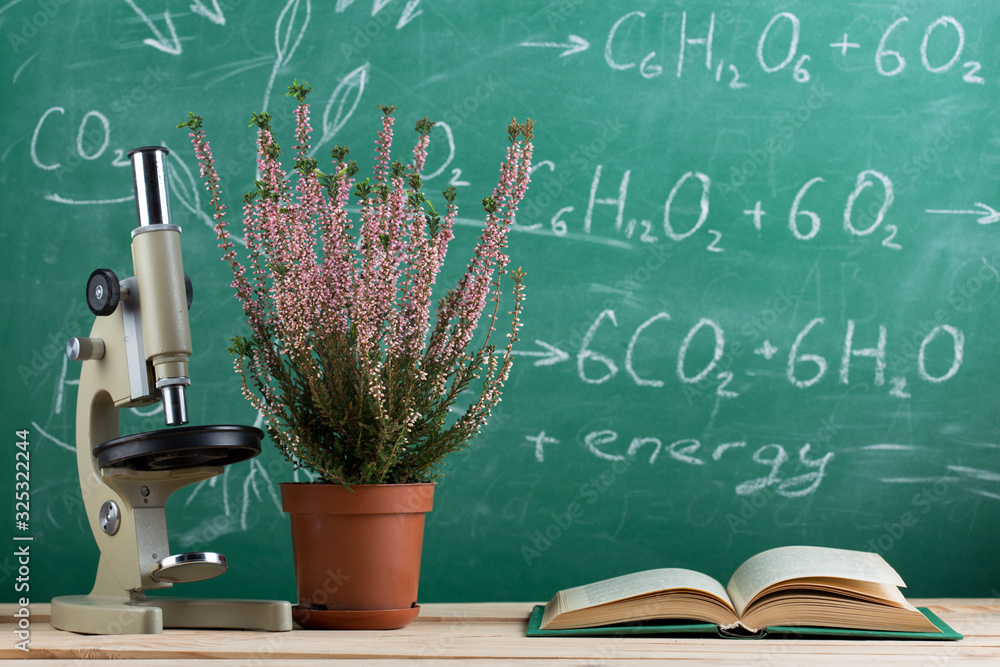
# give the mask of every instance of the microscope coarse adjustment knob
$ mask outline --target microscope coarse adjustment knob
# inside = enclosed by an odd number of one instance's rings
[[[121,290],[120,283],[115,273],[108,269],[96,269],[90,276],[87,283],[87,305],[95,315],[104,316],[112,314],[119,304],[121,297]]]

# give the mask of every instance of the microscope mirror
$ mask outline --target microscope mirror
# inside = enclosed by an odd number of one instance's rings
[[[206,580],[221,575],[227,571],[228,565],[225,556],[212,552],[191,552],[166,557],[154,564],[151,575],[154,580],[159,582],[182,583]]]

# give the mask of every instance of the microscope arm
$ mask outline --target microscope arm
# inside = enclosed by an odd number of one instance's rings
[[[101,553],[98,575],[92,594],[128,600],[130,591],[171,587],[171,583],[155,581],[152,576],[153,565],[170,553],[167,536],[164,506],[168,497],[178,488],[222,473],[222,467],[202,467],[170,471],[166,480],[164,472],[155,473],[156,484],[145,483],[154,475],[122,467],[100,469],[94,448],[119,436],[119,409],[148,403],[135,403],[131,397],[124,341],[123,305],[113,315],[97,318],[88,340],[84,338],[83,348],[103,349],[103,356],[85,360],[81,372],[77,409],[77,465],[86,514]]]

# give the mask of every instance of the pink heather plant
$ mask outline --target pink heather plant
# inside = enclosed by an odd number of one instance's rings
[[[268,433],[289,461],[317,472],[324,481],[343,484],[402,483],[431,480],[445,455],[467,445],[483,428],[510,372],[524,298],[521,269],[508,273],[507,234],[529,182],[533,123],[512,121],[507,131],[511,144],[492,195],[483,200],[487,220],[464,276],[438,302],[434,327],[430,319],[432,290],[447,253],[457,213],[454,187],[445,191],[446,209],[442,217],[420,189],[432,122],[425,118],[415,124],[419,135],[409,165],[390,160],[395,107],[383,107],[382,130],[378,133],[374,178],[356,182],[357,167],[344,146],[332,149],[333,171],[324,174],[310,153],[309,84],[288,87],[299,102],[296,112],[295,178],[293,184],[279,162],[281,151],[273,136],[268,113],[252,114],[258,131],[257,188],[243,198],[246,262],[241,264],[229,229],[214,160],[199,117],[190,114],[186,122],[215,215],[219,244],[234,273],[233,287],[247,317],[251,335],[234,337],[231,349],[246,399],[264,415]],[[509,274],[514,283],[511,327],[502,351],[492,342],[501,296],[501,276]],[[448,416],[459,394],[471,389],[475,397],[468,409],[456,419]],[[352,194],[358,201],[360,223],[356,228],[346,212]],[[484,310],[488,312],[483,342],[470,346]]]

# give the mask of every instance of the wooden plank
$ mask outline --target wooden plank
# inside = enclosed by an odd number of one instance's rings
[[[493,621],[518,620],[527,620],[533,606],[540,603],[526,602],[491,602],[487,603],[430,603],[422,605],[420,614],[415,623],[448,622],[461,619],[473,622],[483,620]],[[32,620],[48,623],[50,618],[50,603],[32,603],[30,609]],[[0,622],[9,623],[13,621],[13,614],[18,606],[12,603],[0,603]]]
[[[620,638],[525,638],[523,634],[530,603],[427,604],[414,624],[397,631],[317,632],[298,630],[286,633],[223,631],[166,630],[162,635],[86,636],[54,630],[47,622],[47,605],[32,606],[31,651],[27,656],[9,643],[0,648],[0,659],[32,657],[40,664],[82,659],[128,661],[142,660],[144,665],[188,660],[257,661],[263,663],[309,665],[319,660],[350,660],[354,664],[409,664],[421,660],[461,660],[463,664],[518,663],[599,661],[603,664],[627,664],[642,659],[669,659],[704,664],[708,662],[743,664],[837,664],[872,659],[884,664],[913,664],[918,662],[959,660],[968,665],[1000,663],[1000,607],[995,600],[919,600],[967,636],[962,642],[899,642],[843,640],[740,640],[638,637]],[[0,605],[0,632],[7,637],[13,637],[13,605]]]
[[[470,622],[516,620],[526,620],[533,606],[541,603],[535,602],[489,602],[485,603],[429,603],[422,605],[420,614],[415,623],[449,622],[457,620],[466,620]],[[936,598],[934,599],[914,599],[910,600],[914,605],[929,607],[936,613],[956,614],[970,616],[1000,614],[1000,598]],[[50,607],[49,603],[33,604],[29,607],[34,620],[44,622],[49,622]],[[12,603],[0,603],[0,622],[11,623],[17,606]]]
[[[660,661],[670,660],[670,665],[715,665],[719,664],[780,666],[785,665],[826,665],[839,666],[848,664],[843,656],[812,653],[786,656],[776,659],[763,657],[755,659],[742,656],[711,655],[707,656],[688,656],[675,652],[666,652],[656,657]],[[578,658],[557,659],[505,658],[499,659],[466,659],[450,661],[450,664],[472,667],[504,665],[563,665],[598,664],[602,667],[638,667],[643,664],[636,659],[592,659],[584,661]],[[928,665],[950,664],[951,660],[945,659],[885,655],[871,658],[879,665],[897,665],[909,667]],[[205,663],[193,661],[189,663],[180,658],[161,660],[129,660],[115,661],[113,666],[175,667],[179,664],[201,665]],[[413,660],[391,658],[367,660],[352,658],[346,664],[364,667],[413,667]],[[996,658],[961,658],[961,667],[996,667]],[[296,661],[294,667],[318,667],[332,664],[333,658]],[[31,660],[32,667],[57,667],[72,664],[69,660]],[[248,662],[241,660],[219,660],[208,663],[214,666],[244,666]],[[288,663],[275,661],[258,663],[279,665]]]
[[[778,660],[765,659],[751,660],[741,656],[728,657],[714,656],[687,657],[672,652],[658,656],[660,661],[670,660],[670,666],[699,666],[725,664],[744,665],[753,664],[779,667],[783,665],[799,665],[840,666],[846,664],[843,656],[812,654],[786,657]],[[508,665],[564,665],[568,667],[581,664],[581,659],[547,659],[543,661],[532,659],[503,658],[499,659],[473,659],[450,662],[463,667],[494,667],[499,664]],[[912,667],[922,665],[949,664],[947,660],[921,659],[910,656],[881,656],[873,660],[880,665]],[[164,660],[124,660],[115,662],[113,667],[175,667],[179,664],[203,664],[196,662],[186,663],[179,659]],[[347,664],[362,667],[412,667],[414,661],[390,658],[367,660],[351,659]],[[602,667],[638,667],[643,664],[634,659],[600,659],[587,661],[582,664],[598,664]],[[961,667],[996,667],[996,659],[990,658],[976,659],[961,659]],[[29,663],[32,667],[60,667],[71,663],[59,660],[37,660]],[[331,664],[331,659],[295,661],[295,667],[319,667]],[[240,660],[220,660],[211,662],[212,667],[242,667],[248,663]],[[277,662],[260,664],[283,664]]]

